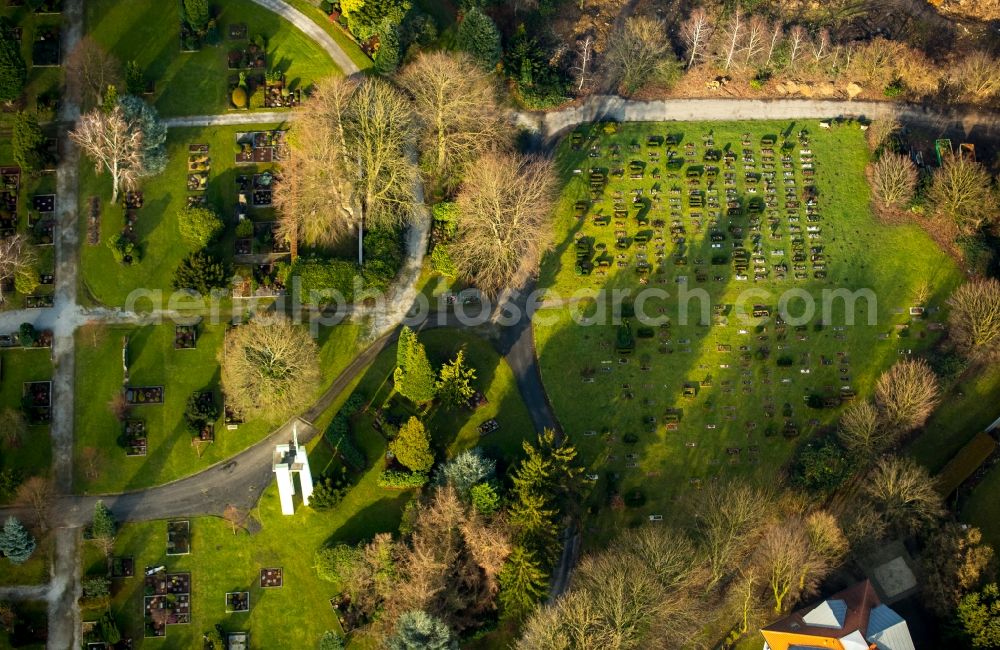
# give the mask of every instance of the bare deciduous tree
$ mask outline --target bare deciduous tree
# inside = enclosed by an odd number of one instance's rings
[[[742,47],[745,36],[746,21],[741,10],[738,8],[733,10],[727,22],[723,25],[720,37],[720,48],[717,57],[720,67],[727,72],[736,60],[736,56]]]
[[[788,55],[788,69],[794,70],[805,49],[809,43],[809,39],[807,31],[800,25],[796,25],[790,29],[788,38],[789,42]]]
[[[622,88],[627,92],[633,92],[668,69],[670,64],[675,63],[671,44],[667,35],[667,29],[663,21],[641,16],[633,16],[628,18],[608,43],[607,59],[617,72]]]
[[[498,104],[495,74],[484,70],[465,53],[425,52],[403,70],[400,81],[413,97],[424,154],[424,162],[436,184],[450,185],[461,176],[466,166],[489,150],[507,148],[510,138],[505,113]]]
[[[243,529],[248,515],[238,507],[232,504],[228,504],[223,513],[223,518],[230,526],[235,536],[239,530]]]
[[[760,16],[752,16],[747,24],[746,41],[743,50],[744,57],[743,61],[743,65],[747,67],[757,60],[759,56],[763,53],[767,40],[771,34],[769,32],[770,26],[766,20]]]
[[[94,163],[96,172],[99,176],[104,170],[108,171],[112,179],[112,203],[116,203],[120,189],[130,190],[134,188],[143,170],[142,130],[127,122],[121,108],[116,106],[110,113],[96,109],[81,117],[75,130],[70,133],[70,137]]]
[[[691,67],[699,60],[705,57],[705,53],[712,34],[713,28],[712,20],[706,10],[700,7],[693,10],[688,19],[681,24],[680,31],[680,37],[687,53],[687,68]]]
[[[489,154],[469,169],[457,200],[461,216],[458,228],[457,242],[450,250],[457,268],[486,292],[496,294],[506,288],[516,286],[535,272],[542,254],[549,245],[555,178],[551,163],[508,154]]]
[[[572,590],[552,604],[537,610],[527,623],[519,648],[534,650],[607,647],[623,648],[656,647],[680,647],[699,626],[707,607],[699,599],[704,592],[705,572],[698,570],[697,554],[691,542],[682,535],[668,529],[646,527],[626,532],[608,551],[586,557],[575,572]]]
[[[952,615],[964,594],[978,586],[983,574],[988,568],[993,557],[993,549],[982,540],[980,529],[949,521],[929,536],[925,547],[932,550],[922,556],[923,573],[922,588],[924,601],[932,610],[942,616]]]
[[[876,210],[881,213],[891,213],[907,205],[912,199],[915,193],[918,179],[917,169],[908,156],[893,154],[886,152],[875,162],[868,166],[868,176],[873,193]]]
[[[27,433],[27,422],[22,412],[11,408],[5,408],[0,414],[0,432],[2,432],[3,441],[6,446],[11,449],[15,449],[20,447]]]
[[[994,360],[1000,352],[1000,282],[992,278],[974,280],[959,287],[947,301],[951,309],[949,315],[949,334],[956,344],[969,358],[981,361]]]
[[[882,426],[879,417],[878,409],[870,402],[866,401],[854,402],[846,408],[839,421],[838,432],[839,438],[847,449],[863,454],[867,458],[872,458],[886,448],[894,438],[892,431]]]
[[[818,64],[829,55],[830,47],[830,31],[824,28],[820,30],[812,44],[812,54],[814,63]]]
[[[417,168],[412,152],[416,128],[408,99],[388,82],[377,78],[353,79],[331,78],[321,82],[304,106],[291,142],[289,159],[283,164],[281,178],[275,185],[274,202],[280,213],[280,236],[290,242],[294,253],[300,240],[310,245],[331,245],[352,229],[358,232],[358,261],[363,262],[363,227],[396,225],[412,220],[416,202],[414,191]]]
[[[765,67],[770,67],[774,59],[774,56],[784,36],[784,31],[780,21],[776,21],[772,26],[769,34],[767,48],[767,54],[764,62]]]
[[[88,479],[93,480],[99,477],[101,466],[103,461],[103,457],[100,450],[95,447],[89,446],[83,448],[81,454],[85,475]]]
[[[35,524],[45,531],[49,525],[49,511],[55,495],[55,487],[50,479],[40,476],[32,476],[25,481],[16,489],[15,504],[30,508],[34,517]]]
[[[919,427],[927,420],[938,402],[939,388],[937,377],[926,362],[922,360],[907,360],[898,362],[879,377],[875,389],[875,399],[886,427],[899,429],[903,432]]]
[[[978,102],[990,100],[1000,92],[1000,60],[983,51],[977,51],[961,58],[954,68],[951,78],[965,97]]]
[[[866,140],[871,152],[878,152],[889,140],[889,139],[902,130],[902,125],[894,118],[888,118],[875,120],[869,124],[866,133]]]
[[[228,405],[240,413],[251,415],[265,413],[270,417],[286,417],[305,403],[314,391],[320,376],[317,359],[318,353],[317,346],[305,328],[294,325],[284,318],[275,317],[265,320],[257,319],[231,329],[226,334],[220,361],[222,383]]]
[[[802,597],[813,594],[818,584],[843,557],[847,549],[847,542],[835,519],[823,510],[809,514],[805,519],[798,515],[792,515],[770,525],[762,536],[756,559],[767,579],[776,613],[780,613],[790,604]]]
[[[888,456],[880,460],[863,485],[864,490],[871,500],[874,507],[897,533],[909,535],[938,520],[945,512],[942,501],[934,480],[923,467],[919,466],[912,459]]]
[[[37,256],[33,247],[29,245],[24,236],[19,233],[0,241],[0,303],[5,301],[2,287],[3,283],[24,273],[34,273]]]
[[[964,156],[945,155],[942,166],[935,171],[927,195],[928,200],[938,215],[953,220],[960,230],[965,233],[976,233],[988,223],[995,223],[997,219],[998,204],[989,173],[979,164]]]
[[[711,574],[709,584],[717,584],[748,553],[763,524],[771,497],[767,492],[746,484],[732,483],[724,485],[715,484],[706,489],[696,503],[695,510],[700,545],[706,555]]]
[[[575,53],[576,57],[575,62],[571,70],[578,82],[577,87],[577,93],[581,92],[588,79],[593,52],[593,39],[589,34],[577,42]]]
[[[74,99],[89,106],[99,106],[102,102],[109,86],[114,86],[124,92],[120,63],[89,35],[84,35],[72,50],[66,60],[66,74],[67,90]]]

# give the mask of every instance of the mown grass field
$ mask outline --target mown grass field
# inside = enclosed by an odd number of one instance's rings
[[[539,285],[569,299],[577,289],[641,289],[633,264],[643,252],[654,265],[647,286],[668,291],[672,298],[649,300],[647,313],[656,318],[663,304],[671,325],[656,328],[654,339],[636,338],[635,350],[623,364],[615,349],[616,327],[611,325],[578,326],[573,314],[593,315],[597,308],[588,301],[542,311],[535,315],[536,343],[545,384],[560,421],[579,447],[591,473],[600,475],[590,495],[596,536],[602,537],[652,514],[669,514],[675,500],[708,481],[737,474],[774,482],[797,447],[836,421],[841,408],[809,408],[807,397],[836,398],[844,386],[866,398],[878,374],[907,353],[925,350],[938,338],[927,324],[944,320],[943,301],[962,276],[951,260],[916,226],[885,226],[871,217],[863,170],[869,156],[857,123],[820,129],[816,122],[626,124],[614,136],[599,132],[597,159],[589,156],[590,143],[575,151],[568,137],[559,145],[557,158],[564,185],[556,216],[554,250],[544,261]],[[715,148],[737,152],[734,187],[745,207],[753,196],[744,180],[743,134],[748,132],[757,172],[761,172],[762,135],[775,134],[778,206],[773,238],[766,210],[761,217],[760,255],[771,274],[755,283],[752,263],[747,281],[736,281],[732,265],[711,265],[713,255],[732,256],[734,238],[728,226],[743,226],[747,250],[755,245],[747,216],[727,218],[722,161],[716,182],[722,207],[717,226],[712,225],[708,207],[702,209],[702,230],[698,231],[686,199],[689,188],[709,189],[704,176],[689,186],[686,171],[702,163],[706,136],[712,135]],[[798,223],[787,220],[781,149],[787,133],[797,191],[804,185],[799,151],[813,151],[820,222],[807,222],[803,200]],[[650,220],[662,219],[663,261],[654,261],[655,239],[642,252],[633,241],[625,251],[615,250],[616,229],[634,237],[638,230],[631,192],[640,188],[647,199],[656,186],[662,200],[647,207]],[[826,278],[794,278],[791,258],[793,225],[805,236],[807,224],[821,227],[820,238],[805,240],[805,252],[818,245],[826,259]],[[872,290],[877,300],[875,325],[868,325],[867,302],[858,301],[855,326],[845,325],[844,301],[835,301],[823,325],[821,291],[839,288]],[[781,328],[774,317],[781,293],[794,287],[816,298],[817,311],[805,326]],[[590,205],[584,218],[575,216],[575,202],[590,199],[589,169],[627,168],[633,159],[647,163],[643,179],[613,178],[599,200]],[[615,258],[606,275],[577,275],[575,237],[588,236]],[[664,146],[646,147],[647,135],[683,134],[678,151],[685,157],[687,143],[695,143],[694,161],[669,175]],[[687,326],[680,323],[676,297],[683,287],[705,289],[712,305],[733,306],[705,320],[694,298]],[[595,226],[593,215],[612,215],[614,193],[619,190],[628,213],[621,225]],[[911,319],[907,312],[920,284],[930,287],[927,318]],[[742,321],[736,316],[739,303],[749,312],[758,304],[767,306],[771,316]],[[608,509],[609,497],[637,492],[636,507]],[[669,227],[675,218],[686,228],[684,248],[671,241]],[[666,409],[683,410],[676,431],[666,430]],[[788,303],[791,317],[803,316],[803,301],[798,297]],[[788,263],[787,279],[776,280],[775,263]],[[782,435],[787,423],[795,426],[801,435],[790,439]],[[723,242],[712,242],[709,235],[713,227],[726,234]],[[796,141],[800,129],[808,130],[808,147]],[[687,259],[686,267],[671,263],[678,251]],[[610,145],[620,146],[620,161],[611,160]],[[660,151],[661,163],[649,160],[649,151]],[[629,432],[639,438],[631,445],[622,440]],[[662,167],[661,180],[651,178],[654,167]],[[686,385],[696,389],[693,397],[682,396]],[[741,296],[747,288],[769,292]],[[789,366],[777,366],[779,357],[788,357]]]
[[[85,493],[105,493],[144,488],[192,474],[236,453],[257,441],[282,423],[277,418],[267,418],[246,422],[235,431],[227,430],[221,418],[217,421],[215,442],[199,450],[192,442],[183,417],[187,398],[195,391],[213,390],[221,408],[220,369],[218,355],[224,338],[225,324],[201,326],[196,349],[174,349],[174,323],[167,322],[156,326],[85,328],[77,333],[74,464],[76,490]],[[112,396],[121,390],[123,378],[121,359],[123,338],[128,339],[130,386],[164,386],[164,403],[136,406],[131,409],[129,417],[145,419],[148,441],[147,456],[129,457],[117,443],[122,428],[108,407]],[[351,323],[319,330],[320,364],[323,379],[316,391],[317,397],[353,358],[357,350],[359,327]],[[97,449],[96,473],[87,460],[87,448]]]
[[[21,410],[24,382],[49,381],[52,377],[52,366],[49,349],[12,350],[0,351],[0,363],[2,367],[0,374],[0,409]],[[16,448],[11,447],[5,440],[0,448],[0,469],[12,469],[19,470],[24,478],[48,473],[51,461],[51,442],[48,424],[44,425],[29,425],[28,433]]]
[[[212,114],[225,112],[229,107],[228,78],[238,73],[228,69],[227,56],[231,43],[228,39],[228,25],[238,23],[247,24],[249,35],[262,34],[267,40],[267,68],[282,71],[293,88],[306,89],[318,80],[340,72],[325,51],[287,21],[248,0],[217,0],[211,4],[219,35],[216,43],[206,43],[199,52],[180,52],[180,2],[145,2],[138,6],[134,3],[114,0],[95,0],[86,2],[85,30],[121,62],[136,60],[148,79],[155,81],[154,105],[165,116]]]
[[[252,536],[242,532],[235,535],[227,523],[211,516],[192,520],[192,553],[186,556],[166,556],[166,521],[123,525],[115,549],[115,556],[134,556],[137,569],[164,564],[169,572],[192,572],[192,624],[168,627],[165,639],[143,641],[141,607],[143,591],[140,577],[114,582],[112,609],[125,635],[135,638],[136,647],[194,648],[203,633],[219,622],[226,631],[249,630],[253,648],[312,648],[326,629],[339,629],[328,600],[339,593],[336,585],[319,580],[313,568],[313,555],[320,546],[336,542],[357,543],[379,532],[396,532],[412,490],[388,490],[377,486],[387,441],[370,427],[370,418],[361,414],[353,421],[353,437],[365,454],[369,464],[342,502],[332,511],[318,512],[300,506],[293,517],[281,516],[275,485],[268,486],[254,515],[264,528]],[[529,416],[518,395],[511,370],[487,342],[463,331],[427,331],[420,336],[434,365],[449,358],[464,344],[468,358],[480,373],[475,386],[485,394],[490,403],[478,411],[437,412],[429,423],[440,460],[479,443],[505,465],[517,459],[522,438],[533,438]],[[395,347],[386,348],[316,423],[323,428],[353,389],[374,398],[395,365]],[[310,462],[314,477],[340,466],[324,438],[317,438],[310,445]],[[251,591],[251,611],[247,614],[225,614],[224,593],[235,590]],[[107,564],[96,548],[85,542],[83,550],[83,575],[104,573]],[[280,589],[260,589],[258,580],[261,567],[282,567],[285,585]],[[481,441],[475,429],[484,419],[497,416],[502,428]],[[353,638],[352,647],[377,647],[371,639]],[[98,617],[99,611],[84,612],[85,620]],[[279,620],[296,620],[296,625],[275,625]]]

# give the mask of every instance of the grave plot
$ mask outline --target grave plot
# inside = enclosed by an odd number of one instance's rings
[[[260,570],[260,586],[263,588],[279,588],[283,586],[283,577],[281,568],[264,568]]]
[[[190,573],[179,573],[171,574],[163,572],[161,566],[161,571],[145,576],[145,592],[143,603],[145,637],[162,637],[166,635],[166,626],[173,625],[189,624],[191,619],[191,609],[190,590],[191,580]]]
[[[52,381],[37,381],[23,383],[22,395],[23,407],[29,423],[34,424],[45,424],[51,421],[52,391]]]
[[[195,349],[197,340],[197,325],[175,325],[174,348],[179,350],[182,349]]]
[[[250,592],[246,591],[240,592],[227,592],[225,595],[225,601],[226,613],[240,613],[249,612],[250,608]]]
[[[288,149],[285,130],[275,130],[273,131],[237,132],[236,137],[237,152],[235,160],[236,164],[265,164],[282,161],[287,158]]]
[[[269,171],[253,175],[252,188],[251,203],[254,208],[269,207],[272,205],[273,185],[275,179],[273,174]]]
[[[159,404],[163,404],[163,386],[154,386],[150,387],[129,387],[125,389],[126,403],[132,406]]]
[[[123,422],[122,445],[125,448],[127,456],[145,456],[147,452],[147,443],[146,424],[144,419],[127,419]]]
[[[33,67],[52,67],[60,65],[60,33],[58,27],[48,27],[37,30],[35,36],[35,40],[32,46],[32,58],[31,62]]]
[[[134,557],[113,557],[111,564],[111,577],[114,579],[121,579],[134,577],[135,574]]]
[[[186,520],[180,521],[170,521],[167,525],[167,538],[166,555],[186,555],[191,552],[190,541],[190,522]]]
[[[278,277],[278,270],[276,265],[271,263],[261,264],[240,264],[235,267],[232,295],[234,298],[269,297],[277,297],[285,294],[285,287]]]

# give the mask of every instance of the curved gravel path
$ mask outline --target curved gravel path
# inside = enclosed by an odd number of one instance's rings
[[[297,10],[281,0],[250,0],[253,2],[279,15],[287,20],[308,36],[325,50],[345,75],[349,76],[361,72],[357,66],[329,34],[312,20]]]

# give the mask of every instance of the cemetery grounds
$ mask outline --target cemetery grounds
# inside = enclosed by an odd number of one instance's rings
[[[877,376],[901,357],[929,348],[940,335],[943,300],[962,278],[954,263],[915,225],[887,226],[872,217],[863,169],[869,157],[860,124],[845,121],[821,129],[817,121],[794,122],[598,124],[579,126],[556,147],[563,188],[557,208],[554,249],[543,262],[539,285],[565,299],[578,290],[660,288],[670,292],[671,301],[647,300],[647,315],[659,317],[658,305],[665,305],[670,324],[644,332],[632,321],[633,352],[618,354],[616,325],[578,326],[573,316],[596,314],[593,300],[553,302],[534,316],[535,341],[543,379],[561,425],[580,450],[588,480],[589,543],[599,544],[620,529],[659,514],[668,518],[687,495],[711,482],[742,475],[768,484],[784,474],[796,449],[832,428],[847,400],[870,396]],[[834,301],[831,323],[822,324],[820,303],[822,289],[872,289],[877,297],[877,324],[869,326],[866,300],[856,302],[855,326],[844,326],[844,300]],[[777,322],[777,302],[781,292],[796,287],[817,298],[817,313],[807,325],[795,327]],[[680,283],[709,292],[712,322],[702,322],[696,299],[686,326],[679,323],[675,297]],[[733,306],[742,291],[752,288],[771,292],[769,297],[751,297],[742,302],[751,323],[743,323]],[[931,290],[922,317],[910,316],[915,293],[925,282]],[[791,300],[789,314],[802,316],[803,301]],[[814,205],[807,204],[808,185],[815,186]]]

